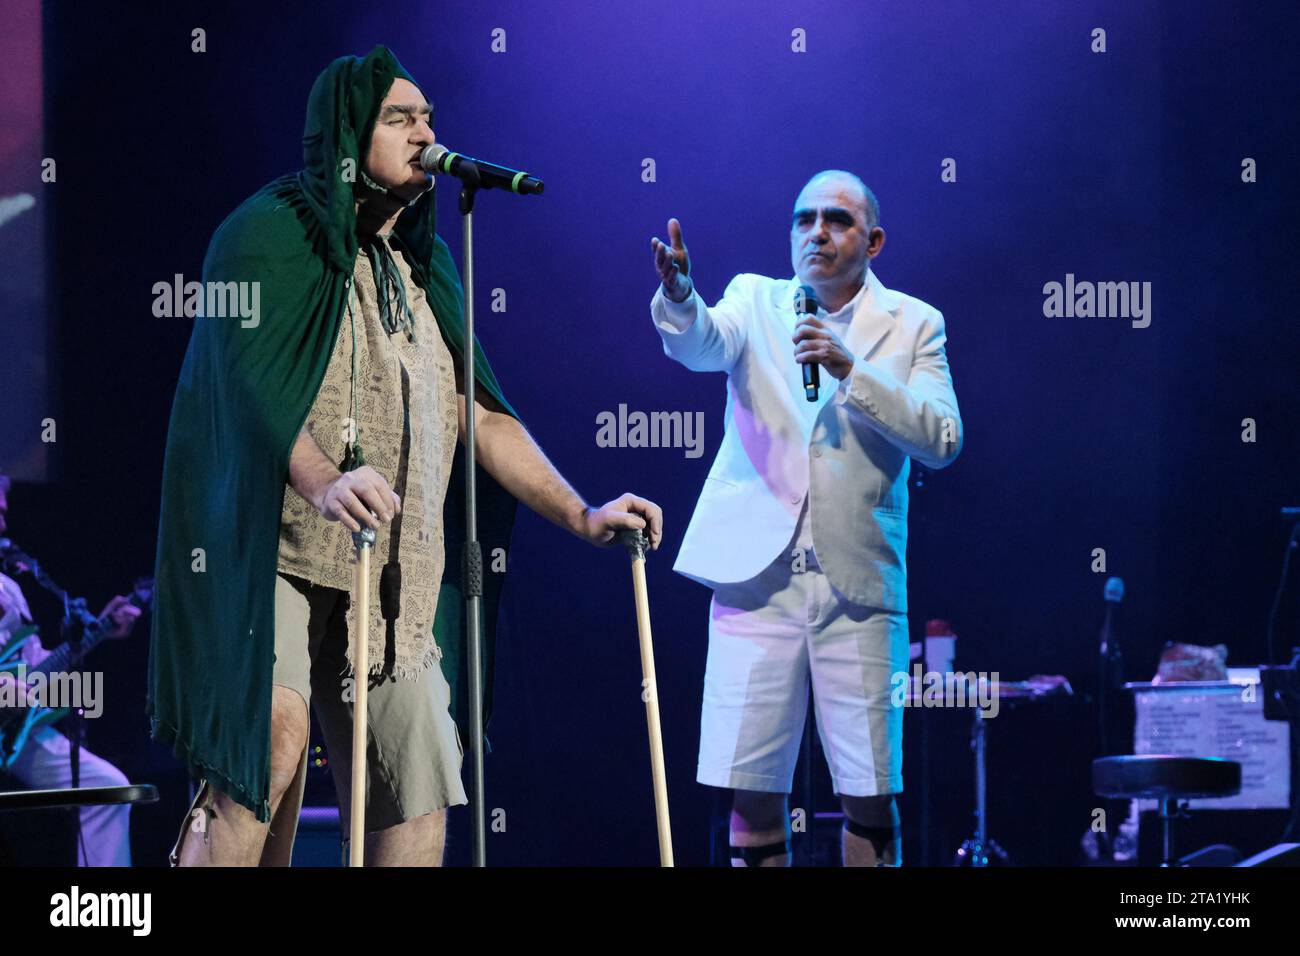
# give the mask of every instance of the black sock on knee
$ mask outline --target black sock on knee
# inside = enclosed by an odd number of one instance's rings
[[[790,844],[789,840],[758,846],[739,847],[732,845],[730,849],[732,859],[742,859],[747,867],[759,866],[762,860],[769,857],[790,853]]]
[[[895,832],[894,827],[869,827],[858,823],[846,817],[844,825],[845,830],[860,838],[868,841],[872,846],[878,861],[884,860],[886,850],[894,840]]]

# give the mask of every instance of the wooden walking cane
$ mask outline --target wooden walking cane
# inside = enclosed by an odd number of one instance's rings
[[[370,560],[376,538],[375,530],[364,526],[360,532],[354,532],[352,536],[357,552],[357,573],[354,582],[354,599],[357,612],[357,629],[351,636],[353,643],[354,698],[351,776],[351,806],[348,866],[353,867],[364,867],[364,828],[366,804],[366,770],[368,723],[368,645],[370,614]]]
[[[619,534],[632,561],[633,584],[643,676],[643,700],[645,700],[661,867],[674,867],[662,739],[645,571],[646,538],[640,530],[624,530]]]

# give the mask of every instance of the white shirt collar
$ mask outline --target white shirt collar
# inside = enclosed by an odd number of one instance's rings
[[[872,279],[870,268],[868,267],[867,275],[857,293],[847,303],[834,313],[826,313],[824,305],[819,309],[819,313],[824,313],[827,320],[840,324],[844,324],[850,322],[863,298],[868,294]],[[799,281],[796,277],[794,287],[798,288]]]

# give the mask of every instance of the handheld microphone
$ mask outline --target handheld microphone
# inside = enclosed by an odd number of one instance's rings
[[[420,154],[419,163],[426,172],[456,176],[470,186],[484,189],[499,188],[522,195],[541,194],[544,189],[543,181],[527,173],[472,158],[449,150],[441,144],[435,143],[426,147]]]
[[[815,363],[802,364],[803,382],[806,400],[810,402],[818,401],[820,381],[819,365]],[[819,302],[814,289],[808,285],[801,285],[796,295],[795,306],[797,314],[815,315],[819,307]]]

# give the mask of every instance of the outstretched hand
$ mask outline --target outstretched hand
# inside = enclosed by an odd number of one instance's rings
[[[669,246],[655,236],[651,242],[655,260],[655,266],[663,286],[665,295],[674,302],[681,302],[688,298],[693,289],[693,282],[689,279],[690,269],[689,255],[683,241],[681,225],[675,217],[668,221]]]

